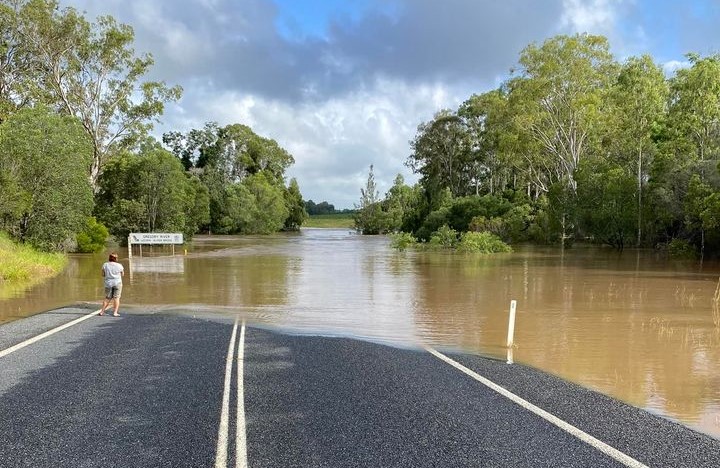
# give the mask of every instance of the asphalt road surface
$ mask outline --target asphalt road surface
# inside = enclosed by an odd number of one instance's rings
[[[56,310],[0,326],[0,467],[412,467],[613,467],[617,466],[720,467],[720,441],[533,369],[474,356],[450,354],[430,349],[406,350],[352,339],[289,335],[253,327],[225,318],[132,311],[119,317],[93,315],[93,308],[78,306]],[[73,324],[29,343],[40,334],[68,324]]]

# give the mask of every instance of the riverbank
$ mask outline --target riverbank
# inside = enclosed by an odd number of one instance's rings
[[[0,233],[0,298],[3,297],[3,291],[9,287],[14,289],[30,287],[54,276],[61,272],[67,264],[67,258],[64,254],[40,252],[29,246],[14,243],[5,233]]]

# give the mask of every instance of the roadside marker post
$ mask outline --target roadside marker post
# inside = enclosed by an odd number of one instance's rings
[[[507,347],[510,348],[513,346],[514,338],[514,331],[515,323],[516,309],[517,301],[513,299],[510,304],[509,320],[507,340]]]

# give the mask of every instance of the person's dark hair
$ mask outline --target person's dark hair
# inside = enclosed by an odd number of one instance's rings
[[[116,262],[118,257],[116,253],[111,253],[109,256],[109,261],[114,262]]]

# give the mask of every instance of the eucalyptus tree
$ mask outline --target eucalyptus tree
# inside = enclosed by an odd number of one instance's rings
[[[458,116],[463,119],[468,130],[472,154],[470,160],[471,183],[475,186],[475,195],[480,195],[480,186],[485,184],[488,193],[492,194],[496,191],[505,188],[509,179],[510,166],[504,162],[501,151],[501,141],[508,132],[510,125],[508,118],[508,97],[502,88],[484,93],[473,95],[461,105],[458,111]]]
[[[668,119],[673,132],[674,143],[680,150],[675,153],[684,160],[678,162],[700,178],[694,182],[696,186],[708,185],[716,191],[720,186],[715,167],[720,157],[720,55],[702,57],[697,54],[687,54],[691,66],[677,71],[670,84],[670,103]],[[699,231],[701,256],[705,249],[705,226],[699,222],[689,222],[688,225]],[[703,190],[691,190],[689,185],[686,190],[688,199],[694,199]],[[690,208],[687,215],[695,220],[701,215]],[[685,206],[695,206],[703,200],[686,201]],[[684,145],[685,141],[692,146],[692,151],[687,151],[688,145]]]
[[[604,97],[616,75],[617,65],[609,51],[609,46],[606,37],[583,34],[572,36],[557,36],[547,40],[540,47],[532,43],[522,51],[519,62],[521,66],[520,75],[509,82],[510,96],[515,106],[517,123],[539,144],[547,163],[553,165],[572,191],[576,190],[575,172],[581,160],[589,155],[597,139],[598,129],[603,123]]]
[[[221,127],[211,121],[201,129],[193,129],[186,133],[168,132],[163,135],[163,141],[190,172],[197,173],[207,188],[210,201],[210,231],[218,233],[268,233],[287,227],[298,227],[304,219],[299,209],[304,209],[298,186],[285,187],[285,172],[294,162],[292,155],[274,140],[256,134],[250,127],[240,124],[232,124]]]
[[[27,45],[21,40],[18,11],[24,0],[1,0],[0,5],[0,122],[4,120],[15,111],[32,103],[30,88],[30,77],[34,76],[36,72],[32,59],[28,52]]]
[[[662,70],[648,54],[640,57],[631,57],[622,65],[616,82],[612,88],[611,96],[614,109],[613,115],[614,121],[609,127],[609,135],[617,155],[618,161],[622,166],[633,170],[636,176],[636,197],[637,203],[636,242],[639,246],[642,240],[643,186],[648,176],[647,156],[652,155],[655,148],[654,136],[659,132],[666,115],[667,100],[669,95],[668,85]]]
[[[405,163],[416,173],[421,174],[421,183],[432,196],[447,187],[454,196],[467,195],[473,188],[473,175],[471,171],[473,154],[473,145],[468,128],[460,117],[455,113],[448,110],[444,110],[437,113],[431,121],[423,123],[418,126],[418,132],[411,145],[413,151]]]
[[[718,154],[720,150],[720,55],[701,57],[697,54],[687,54],[691,66],[677,71],[670,84],[670,101],[669,116],[670,122],[681,137],[688,138],[695,146],[694,154],[690,155],[693,160],[697,161],[700,167],[701,178],[705,170],[706,161],[718,159]]]
[[[213,162],[223,168],[232,181],[241,181],[244,177],[262,172],[271,184],[282,186],[285,170],[294,163],[294,159],[290,153],[279,145],[275,140],[259,136],[249,126],[238,124],[232,124],[219,129],[217,147],[217,160]]]
[[[181,94],[181,88],[156,81],[140,81],[154,63],[149,53],[138,57],[133,49],[134,33],[130,26],[118,23],[110,16],[100,16],[95,23],[89,22],[82,13],[71,7],[61,8],[56,0],[4,0],[4,13],[10,15],[17,26],[17,34],[12,38],[18,42],[12,46],[23,50],[32,72],[24,76],[26,85],[15,90],[31,95],[18,95],[15,99],[30,99],[54,106],[63,113],[76,117],[80,121],[92,144],[93,156],[89,172],[91,183],[95,186],[103,165],[114,147],[123,145],[148,132],[153,122],[163,112],[165,103],[177,100]]]
[[[207,122],[202,129],[192,129],[186,133],[175,131],[167,132],[163,134],[162,141],[181,161],[186,170],[204,167],[208,161],[215,159],[214,154],[217,149],[216,146],[219,136],[219,125],[215,122]]]
[[[519,75],[509,81],[508,85],[518,141],[532,149],[527,160],[531,165],[530,174],[542,175],[548,180],[545,188],[549,192],[554,184],[563,184],[554,191],[567,190],[569,194],[552,197],[559,203],[562,199],[561,215],[562,239],[567,238],[567,231],[574,226],[574,220],[569,215],[577,195],[576,173],[582,161],[593,153],[599,145],[605,120],[606,95],[616,75],[617,65],[609,51],[608,41],[605,37],[582,34],[572,36],[557,36],[547,40],[541,45],[531,44],[522,51],[519,62],[521,67]],[[536,182],[543,183],[542,177],[538,177]]]

